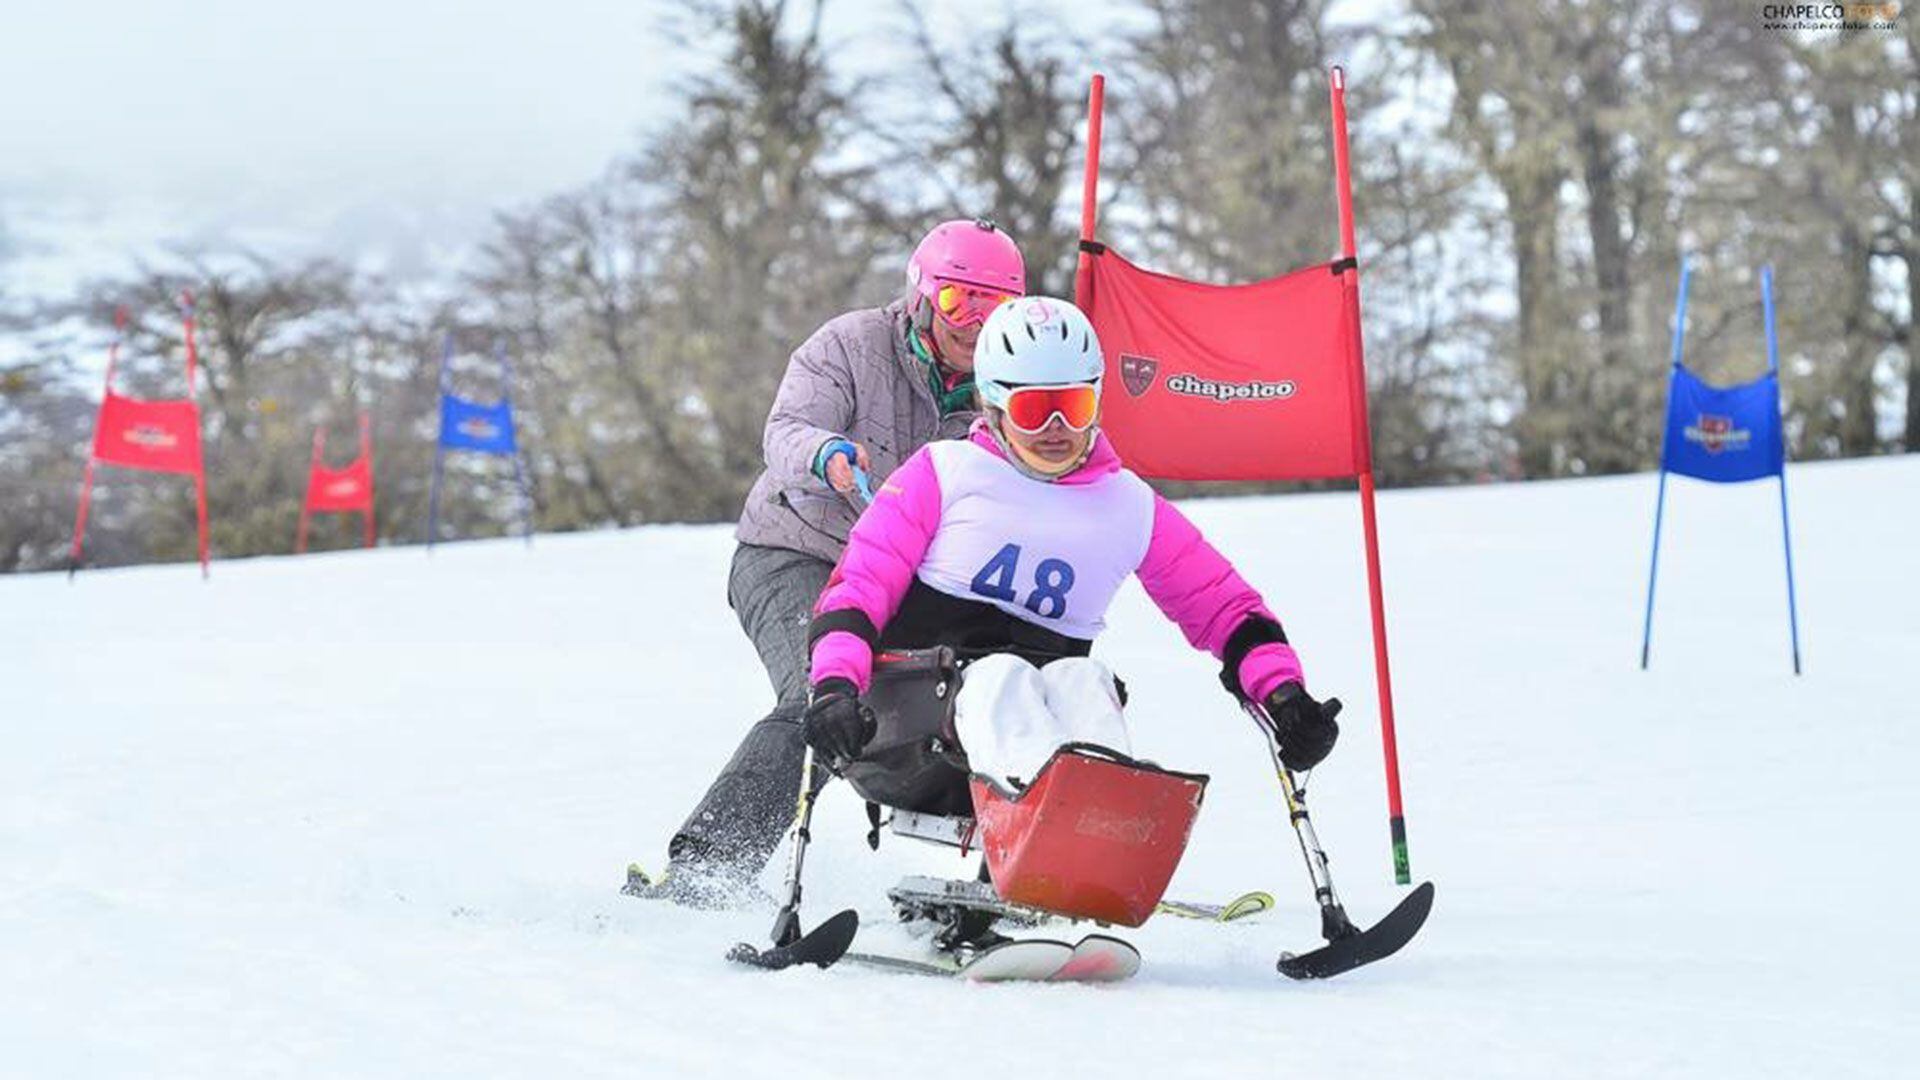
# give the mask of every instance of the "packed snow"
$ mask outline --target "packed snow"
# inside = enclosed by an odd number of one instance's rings
[[[1275,956],[1319,943],[1310,891],[1259,739],[1196,655],[1135,588],[1123,594],[1098,652],[1128,678],[1136,753],[1214,777],[1173,895],[1208,900],[1266,887],[1281,906],[1251,922],[1221,927],[1162,918],[1126,935],[1146,954],[1141,975],[1122,986],[975,985],[848,967],[760,973],[722,959],[733,941],[764,941],[770,912],[699,913],[616,895],[628,860],[658,867],[669,835],[771,694],[723,598],[731,535],[722,527],[670,527],[285,558],[170,566],[0,579],[0,1073],[9,1076],[1253,1076],[1893,1076],[1915,1069],[1918,948],[1904,908],[1920,879],[1911,845],[1920,637],[1920,457],[1793,467],[1790,477],[1806,675],[1790,674],[1776,487],[1672,483],[1650,672],[1637,665],[1654,477],[1384,493],[1380,510],[1412,868],[1439,891],[1422,936],[1390,960],[1323,984],[1282,980]],[[1316,821],[1350,912],[1368,922],[1394,904],[1357,504],[1351,493],[1193,502],[1187,510],[1269,599],[1302,653],[1312,689],[1347,701],[1342,745],[1310,779]],[[870,854],[862,805],[839,785],[824,796],[809,862],[808,923],[851,905],[877,926],[888,917],[884,888],[905,873],[969,874],[958,854],[891,838]]]

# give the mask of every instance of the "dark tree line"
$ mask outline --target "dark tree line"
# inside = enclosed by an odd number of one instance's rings
[[[361,408],[374,417],[382,542],[417,542],[424,533],[442,341],[453,335],[455,388],[482,401],[501,393],[493,352],[504,347],[539,528],[554,530],[732,518],[759,466],[761,423],[788,353],[828,316],[898,295],[905,253],[927,224],[948,216],[995,217],[1023,242],[1035,291],[1069,293],[1075,256],[1088,52],[1103,49],[1110,69],[1101,233],[1137,259],[1209,281],[1256,279],[1329,257],[1337,245],[1325,69],[1347,62],[1377,468],[1389,485],[1615,472],[1652,466],[1679,256],[1696,258],[1688,361],[1719,382],[1750,378],[1763,366],[1755,268],[1775,264],[1794,457],[1831,457],[1920,449],[1920,363],[1914,338],[1916,43],[1912,16],[1896,31],[1794,36],[1766,29],[1756,14],[1698,2],[1546,0],[1536,5],[1406,0],[1362,24],[1331,22],[1325,0],[1140,0],[1117,41],[1040,17],[986,27],[965,41],[941,36],[908,4],[888,27],[915,61],[898,74],[853,80],[822,36],[819,5],[777,0],[687,3],[677,33],[719,45],[720,63],[680,89],[678,119],[588,184],[499,216],[464,277],[397,288],[326,260],[278,262],[238,252],[193,252],[92,285],[59,305],[9,300],[0,229],[0,320],[27,349],[0,372],[0,570],[61,566],[97,388],[90,378],[119,306],[133,311],[122,387],[143,394],[179,390],[179,292],[197,294],[214,550],[225,557],[290,550],[313,428],[326,425],[333,462],[344,462]],[[172,478],[108,473],[89,540],[101,564],[191,557],[191,486]],[[496,535],[513,526],[512,472],[499,461],[450,459],[445,534]],[[354,530],[321,524],[315,547],[350,545]]]

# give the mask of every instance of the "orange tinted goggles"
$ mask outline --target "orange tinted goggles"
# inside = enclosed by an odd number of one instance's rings
[[[958,283],[944,282],[939,285],[934,295],[936,309],[949,324],[963,326],[983,322],[988,315],[1003,302],[1013,298],[1013,294]]]
[[[1056,414],[1073,431],[1086,431],[1097,420],[1099,400],[1097,385],[1090,383],[1062,386],[1033,386],[1014,388],[1007,396],[1004,412],[1009,422],[1023,433],[1035,434],[1044,429]]]

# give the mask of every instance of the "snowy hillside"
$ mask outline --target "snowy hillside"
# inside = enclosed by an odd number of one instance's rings
[[[670,528],[311,557],[217,563],[207,584],[187,565],[0,581],[0,1076],[416,1076],[1167,1077],[1894,1076],[1917,1069],[1920,952],[1905,909],[1920,880],[1912,845],[1920,654],[1920,457],[1793,468],[1805,678],[1790,676],[1775,488],[1673,482],[1651,672],[1636,669],[1653,477],[1385,494],[1381,509],[1413,870],[1439,887],[1426,933],[1397,958],[1326,984],[1287,983],[1272,970],[1278,950],[1318,944],[1310,896],[1260,743],[1197,656],[1134,589],[1124,595],[1100,652],[1129,679],[1137,751],[1215,777],[1173,894],[1206,899],[1264,886],[1282,906],[1249,925],[1148,924],[1141,976],[1119,987],[961,985],[850,968],[761,973],[725,963],[729,943],[764,939],[767,913],[693,913],[616,896],[626,862],[662,863],[666,838],[770,695],[724,600],[727,529]],[[1190,513],[1266,594],[1301,650],[1313,688],[1347,700],[1344,743],[1312,779],[1317,820],[1350,911],[1369,921],[1393,903],[1355,499],[1332,495],[1194,503]],[[861,805],[838,786],[825,799],[809,866],[811,919],[848,904],[883,918],[885,887],[904,872],[967,873],[959,858],[891,839],[869,854]]]

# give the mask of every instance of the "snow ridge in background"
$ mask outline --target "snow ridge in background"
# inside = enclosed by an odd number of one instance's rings
[[[1124,987],[965,986],[850,969],[765,974],[725,964],[726,945],[765,935],[767,913],[692,913],[615,895],[628,859],[658,866],[666,838],[770,695],[722,597],[732,539],[724,527],[665,527],[498,542],[216,563],[205,585],[189,565],[0,579],[0,1001],[0,1074],[17,1075],[947,1076],[973,1078],[1014,1061],[1025,1076],[1892,1076],[1912,1068],[1915,1024],[1911,770],[1920,742],[1910,681],[1920,650],[1920,584],[1912,563],[1920,458],[1793,467],[1806,677],[1789,675],[1775,489],[1674,482],[1650,673],[1636,669],[1653,477],[1384,493],[1381,512],[1413,869],[1440,889],[1433,921],[1403,955],[1328,984],[1292,984],[1273,973],[1276,952],[1316,943],[1310,896],[1258,741],[1197,656],[1134,588],[1123,594],[1098,652],[1129,678],[1137,752],[1214,778],[1174,894],[1201,899],[1267,887],[1282,905],[1250,926],[1156,922],[1134,934],[1147,963]],[[1316,820],[1354,917],[1377,918],[1399,895],[1391,884],[1356,506],[1350,494],[1195,502],[1185,508],[1282,614],[1316,691],[1347,700],[1343,744],[1312,778]],[[883,921],[883,889],[904,872],[966,873],[957,857],[890,839],[870,855],[860,803],[837,786],[822,801],[806,903],[813,920],[847,904]]]

